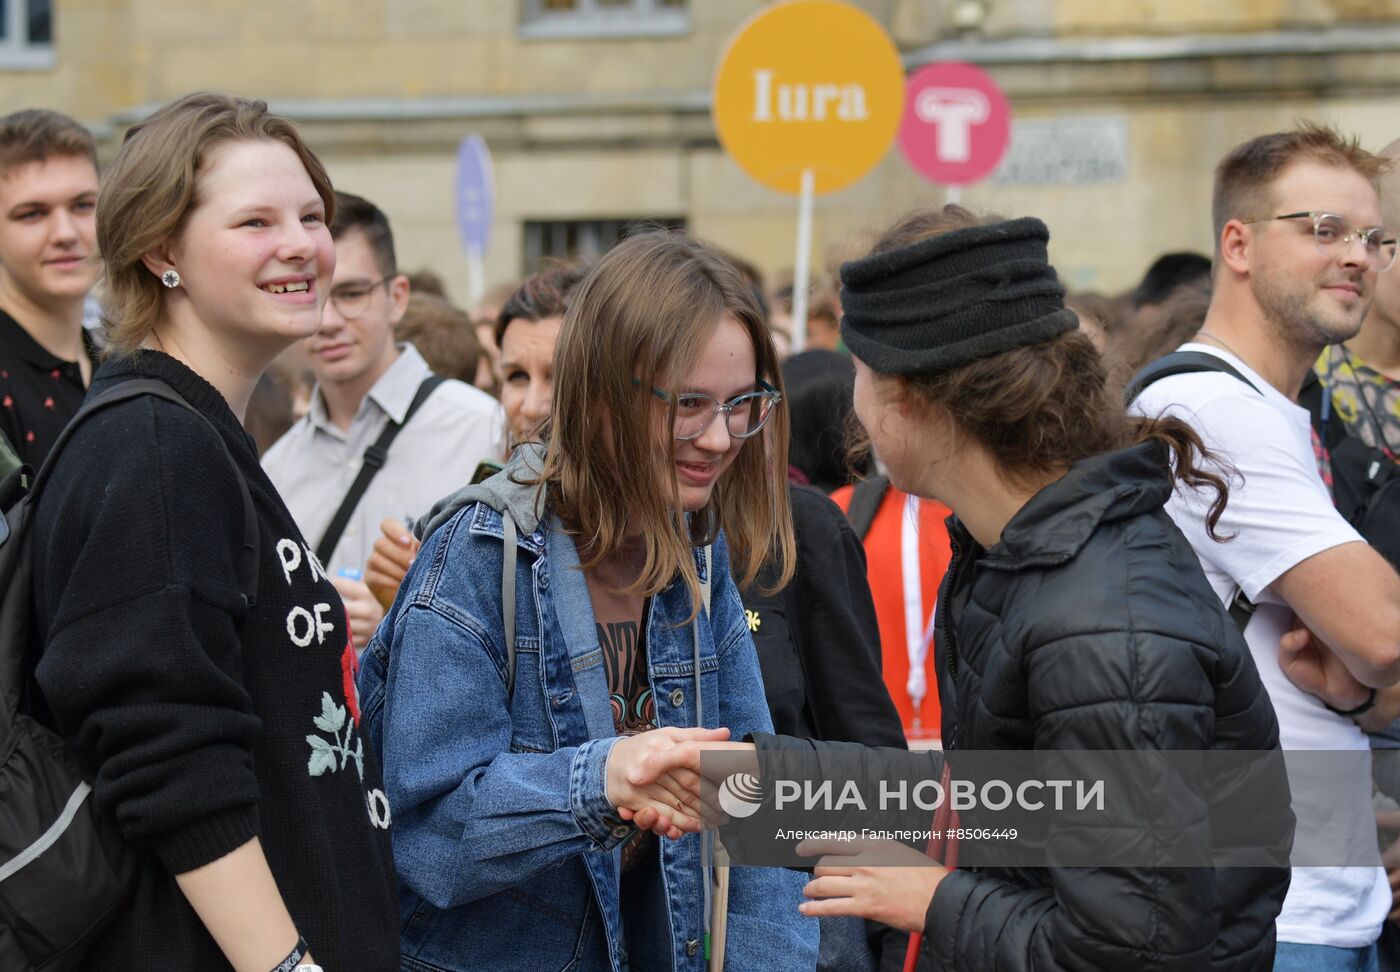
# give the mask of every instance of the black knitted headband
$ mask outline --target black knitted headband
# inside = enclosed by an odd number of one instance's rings
[[[1030,217],[958,230],[842,265],[842,337],[850,351],[877,372],[906,375],[937,373],[1017,347],[1046,341],[1078,326],[1076,314],[1064,307],[1064,291],[1047,259],[1048,228],[1038,219]]]

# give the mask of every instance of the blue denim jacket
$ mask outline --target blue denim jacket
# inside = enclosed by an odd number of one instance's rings
[[[417,970],[704,970],[701,837],[658,841],[659,859],[628,876],[651,884],[629,898],[626,931],[619,902],[620,844],[632,833],[605,797],[606,761],[616,739],[590,599],[573,542],[556,520],[517,516],[516,676],[512,704],[506,705],[506,658],[501,611],[502,515],[491,504],[468,504],[430,535],[405,580],[397,600],[364,653],[359,685],[365,727],[381,756],[401,892],[403,968]],[[734,739],[770,727],[758,664],[722,537],[715,545],[712,612],[699,623],[704,725],[730,727]],[[812,969],[817,958],[817,923],[798,914],[805,875],[776,869],[736,867],[731,871],[726,970]],[[649,675],[659,726],[695,725],[693,646],[688,588],[678,581],[652,599],[646,634]]]

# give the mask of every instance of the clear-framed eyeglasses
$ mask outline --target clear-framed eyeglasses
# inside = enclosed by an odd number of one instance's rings
[[[354,320],[362,316],[368,309],[374,290],[379,286],[388,284],[392,278],[384,277],[374,282],[349,284],[331,291],[328,299],[342,319]]]
[[[679,441],[690,441],[702,436],[718,414],[724,413],[730,436],[741,440],[750,438],[759,432],[773,414],[782,397],[780,392],[766,381],[759,379],[757,389],[723,402],[700,392],[684,392],[677,395],[673,431]],[[654,387],[651,392],[667,404],[671,401],[671,395]]]
[[[1368,261],[1380,272],[1388,271],[1395,263],[1397,252],[1397,242],[1395,238],[1388,238],[1385,227],[1354,228],[1345,217],[1328,212],[1310,211],[1240,221],[1246,223],[1254,223],[1281,220],[1308,219],[1312,221],[1314,238],[1319,251],[1328,256],[1334,256],[1339,252],[1337,247],[1349,248],[1353,241],[1360,240],[1366,253]]]

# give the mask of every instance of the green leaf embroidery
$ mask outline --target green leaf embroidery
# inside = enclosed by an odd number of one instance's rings
[[[345,724],[347,712],[345,706],[337,706],[328,692],[323,692],[322,701],[322,711],[320,716],[314,718],[313,721],[316,727],[327,733],[338,734]]]
[[[320,776],[328,769],[334,771],[337,763],[335,751],[331,744],[319,736],[307,735],[305,738],[311,747],[312,753],[308,761],[308,774],[314,777]]]

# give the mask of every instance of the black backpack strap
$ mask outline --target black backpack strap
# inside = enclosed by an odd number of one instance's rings
[[[1333,413],[1330,389],[1314,371],[1310,369],[1299,392],[1298,403],[1308,411],[1312,425],[1329,453],[1333,451],[1348,435],[1344,422],[1332,421]]]
[[[346,528],[351,517],[375,477],[387,460],[389,448],[398,434],[437,387],[447,379],[443,376],[430,374],[420,385],[401,422],[388,421],[377,440],[365,449],[357,477],[352,483],[316,548],[316,554],[323,567],[327,565]]]
[[[30,494],[37,494],[50,474],[61,451],[80,425],[92,414],[116,404],[149,395],[177,404],[196,415],[209,426],[227,459],[239,488],[243,507],[244,535],[238,567],[238,575],[244,599],[250,607],[256,602],[258,587],[259,525],[255,508],[247,482],[222,435],[209,419],[164,381],[151,377],[123,381],[87,398],[60,434],[35,479]]]
[[[1238,589],[1227,610],[1228,614],[1239,630],[1243,634],[1257,608],[1256,604],[1245,595],[1242,589]]]
[[[1125,402],[1130,405],[1149,386],[1164,378],[1181,374],[1208,372],[1220,372],[1230,375],[1261,394],[1260,390],[1237,369],[1221,358],[1205,352],[1187,351],[1179,351],[1170,353],[1147,364],[1130,380],[1125,391]]]
[[[1260,389],[1237,369],[1224,360],[1212,354],[1192,351],[1176,351],[1168,354],[1151,362],[1138,372],[1130,381],[1125,392],[1125,402],[1131,404],[1148,387],[1157,381],[1174,375],[1207,372],[1218,372],[1230,375],[1262,395]],[[1227,612],[1242,634],[1256,610],[1256,606],[1240,589],[1227,607]]]
[[[853,489],[847,516],[857,537],[863,541],[868,533],[880,505],[884,498],[889,486],[889,478],[883,474],[876,474],[856,483]]]

